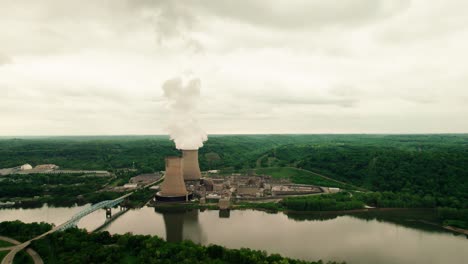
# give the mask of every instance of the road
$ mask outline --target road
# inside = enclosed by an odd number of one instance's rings
[[[6,249],[11,250],[10,253],[5,256],[1,263],[13,263],[13,259],[17,252],[23,249],[31,242],[27,242],[27,243],[28,244],[24,246],[22,245],[26,243],[22,243],[18,241],[8,237],[0,236],[0,240],[2,240],[13,244],[17,246],[13,246],[5,248],[0,248],[0,252]],[[26,253],[30,255],[32,259],[35,264],[42,264],[44,263],[42,259],[38,253],[29,247],[26,251]],[[12,251],[16,251],[15,253],[11,254]]]
[[[165,175],[162,175],[159,179],[148,184],[140,188],[140,189],[144,189],[149,187],[155,184],[159,183],[163,181],[165,177]]]

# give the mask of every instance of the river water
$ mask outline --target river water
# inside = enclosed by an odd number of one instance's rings
[[[140,209],[130,210],[102,229],[114,233],[125,233],[157,235],[170,241],[177,241],[188,239],[201,244],[217,244],[232,248],[246,247],[254,249],[265,250],[269,253],[278,253],[289,257],[310,260],[326,260],[345,261],[349,263],[381,263],[385,264],[402,263],[414,264],[421,263],[468,263],[468,238],[463,235],[456,235],[440,228],[414,221],[416,219],[430,219],[434,217],[433,211],[418,211],[414,210],[379,212],[367,212],[344,215],[330,214],[287,215],[282,213],[273,214],[254,210],[233,210],[228,213],[215,210],[191,210],[181,211],[155,209],[151,207],[144,207]],[[85,207],[68,207],[57,208],[44,206],[36,209],[0,209],[0,221],[20,220],[24,222],[35,222],[44,221],[58,225]],[[105,211],[101,210],[88,215],[79,222],[78,227],[93,230],[105,222]]]

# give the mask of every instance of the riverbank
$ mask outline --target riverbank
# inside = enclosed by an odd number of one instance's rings
[[[443,228],[444,228],[451,231],[466,235],[468,238],[468,230],[454,227],[450,226],[443,226]]]

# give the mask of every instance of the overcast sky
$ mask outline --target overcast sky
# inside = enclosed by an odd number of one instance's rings
[[[198,109],[200,125],[210,134],[237,133],[468,133],[468,1],[386,0],[305,0],[301,1],[239,0],[194,1],[92,0],[69,1],[61,0],[0,0],[0,135],[89,135],[124,134],[166,134],[168,118],[161,85],[168,79],[189,74],[201,79],[201,97]]]

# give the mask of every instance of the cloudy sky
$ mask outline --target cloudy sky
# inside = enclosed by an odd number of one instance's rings
[[[296,1],[248,0],[185,1],[129,0],[86,0],[76,1],[54,0],[0,0],[0,135],[95,135],[118,134],[166,134],[168,112],[161,87],[166,80],[179,76],[195,76],[201,80],[201,97],[198,108],[200,126],[210,133],[468,133],[468,1],[386,0],[308,0]]]

